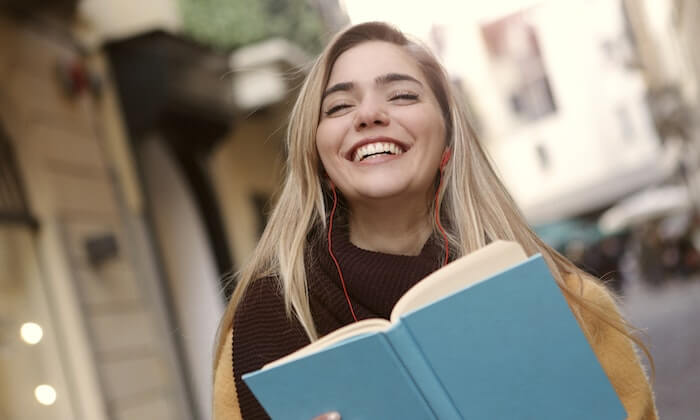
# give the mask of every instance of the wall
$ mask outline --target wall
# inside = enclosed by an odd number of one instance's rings
[[[526,123],[515,117],[501,82],[493,76],[498,73],[487,50],[479,26],[488,22],[474,21],[447,24],[450,42],[445,52],[445,61],[449,71],[461,79],[477,106],[477,113],[484,118],[483,137],[504,181],[531,222],[536,223],[573,215],[607,205],[623,195],[666,176],[667,167],[660,165],[662,152],[645,101],[646,86],[640,71],[624,67],[628,48],[625,41],[621,2],[604,0],[588,1],[577,0],[566,2],[545,2],[526,11],[522,19],[534,27],[556,106],[556,112]],[[542,163],[541,153],[546,155],[546,164]]]
[[[0,373],[0,418],[7,420],[52,418],[58,420],[69,420],[75,418],[73,406],[76,402],[71,394],[59,342],[61,327],[52,317],[53,310],[37,257],[32,231],[24,226],[10,226],[0,224]],[[24,322],[34,322],[43,329],[42,340],[32,346],[20,338],[20,328]],[[48,385],[54,388],[57,394],[55,404],[48,406],[40,405],[35,399],[34,390],[38,385]]]
[[[79,4],[78,11],[81,16],[81,21],[86,23],[89,27],[76,26],[78,30],[90,35],[94,43],[108,40],[119,39],[156,29],[161,29],[171,31],[177,31],[181,25],[181,20],[176,0],[151,0],[147,1],[131,0],[82,0]]]
[[[175,419],[189,417],[188,398],[183,389],[170,329],[151,260],[147,260],[149,246],[137,222],[140,216],[125,206],[124,190],[130,190],[122,169],[130,165],[114,165],[114,143],[123,140],[113,128],[119,125],[119,115],[113,115],[114,91],[107,73],[101,73],[104,104],[87,92],[69,98],[55,75],[57,62],[76,57],[76,46],[66,37],[56,37],[56,27],[49,28],[31,20],[21,24],[0,15],[0,88],[0,116],[14,145],[26,187],[30,208],[40,225],[35,241],[42,273],[48,288],[54,323],[61,326],[57,334],[68,385],[59,392],[59,398],[71,398],[75,411],[73,418],[84,420],[120,419]],[[96,235],[110,235],[116,240],[117,254],[100,264],[90,263],[84,242]]]
[[[219,145],[218,149],[213,153],[210,163],[210,169],[215,188],[219,197],[235,264],[239,269],[248,259],[254,249],[263,227],[253,199],[255,194],[273,199],[280,187],[282,181],[284,124],[289,110],[282,106],[264,113],[259,113],[237,123],[231,135]]]
[[[218,322],[223,312],[223,298],[220,291],[218,274],[203,224],[192,194],[184,176],[161,139],[156,134],[141,144],[139,156],[143,160],[144,180],[147,188],[153,222],[161,253],[178,329],[174,331],[184,348],[185,358],[200,418],[207,419],[211,417],[212,353]]]
[[[700,52],[697,47],[697,43],[700,38],[700,27],[697,25],[700,20],[700,3],[694,0],[674,0],[676,11],[673,26],[676,30],[680,39],[681,47],[686,60],[685,65],[687,72],[686,78],[683,81],[682,88],[689,103],[697,109],[700,105]]]

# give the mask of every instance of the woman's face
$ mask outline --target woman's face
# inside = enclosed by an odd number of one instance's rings
[[[321,118],[317,129],[316,144],[323,165],[329,177],[352,205],[377,199],[394,198],[409,200],[424,200],[429,197],[446,144],[444,121],[437,101],[417,63],[402,48],[387,42],[372,41],[360,44],[341,54],[333,66],[321,106]]]

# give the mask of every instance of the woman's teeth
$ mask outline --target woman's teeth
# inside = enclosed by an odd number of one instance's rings
[[[367,144],[358,148],[355,152],[353,158],[353,162],[358,162],[363,160],[372,156],[377,156],[383,154],[399,155],[403,153],[403,151],[397,144],[391,143],[380,142],[376,143]]]

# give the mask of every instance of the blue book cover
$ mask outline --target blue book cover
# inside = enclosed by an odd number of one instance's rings
[[[339,411],[344,420],[367,419],[509,419],[623,420],[628,416],[542,257],[537,255],[407,313],[378,331],[366,332],[331,343],[309,354],[242,376],[272,419],[310,419],[327,411]]]

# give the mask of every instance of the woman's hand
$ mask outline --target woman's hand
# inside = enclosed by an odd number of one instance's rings
[[[311,420],[341,420],[341,415],[337,412],[328,412],[316,417]]]

